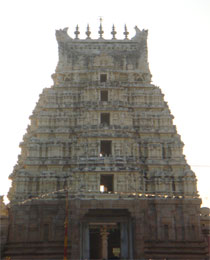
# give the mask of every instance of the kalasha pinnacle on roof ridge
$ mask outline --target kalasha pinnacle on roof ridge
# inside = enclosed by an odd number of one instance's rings
[[[113,23],[112,32],[111,33],[113,37],[112,38],[112,39],[116,39],[115,35],[118,33],[115,31],[115,27]]]
[[[91,39],[90,36],[91,33],[90,28],[88,23],[87,27],[87,31],[86,32],[87,38],[85,39]]]
[[[129,31],[128,33],[126,23],[124,29],[125,27],[125,30],[123,34],[125,35],[125,39],[129,39],[128,38]]]
[[[76,29],[75,33],[74,31],[75,37],[75,39],[79,39],[79,37],[78,37],[80,33],[79,30],[79,26],[77,24]]]
[[[99,38],[99,39],[103,39],[103,34],[104,32],[102,26],[102,18],[100,18],[100,22],[99,31],[98,32],[100,37]]]
[[[131,38],[129,39],[128,37],[129,33],[125,24],[124,26],[124,30],[123,35],[124,33],[124,39],[117,39],[116,37],[117,31],[115,30],[115,26],[113,23],[111,34],[112,34],[112,38],[110,39],[104,39],[103,36],[104,33],[102,25],[102,19],[100,19],[100,24],[98,34],[99,32],[99,37],[98,39],[99,41],[104,40],[111,40],[128,41],[129,40],[137,42],[143,41],[141,40],[147,41],[148,31],[149,30],[142,29],[144,30],[140,30],[136,25],[135,28],[136,34]],[[56,30],[56,38],[58,42],[64,42],[76,40],[80,40],[79,36],[80,32],[79,30],[79,26],[77,24],[75,31],[74,30],[75,38],[72,38],[68,33],[68,27],[67,27],[63,29]],[[96,39],[92,39],[90,36],[91,33],[89,24],[87,24],[87,28],[85,34],[87,35],[86,40],[98,40]],[[85,39],[81,39],[83,41]]]

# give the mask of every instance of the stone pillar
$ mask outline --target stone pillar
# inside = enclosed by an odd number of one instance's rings
[[[129,235],[128,233],[129,239],[128,239],[129,241],[129,259],[133,259],[133,229],[132,220],[130,219],[128,223],[129,229],[128,228]]]
[[[85,259],[89,259],[90,252],[88,251],[90,251],[89,246],[90,243],[89,238],[89,228],[88,223],[83,223],[82,226],[82,242],[81,240],[82,248],[82,258]]]
[[[103,259],[108,259],[108,239],[109,231],[108,233],[107,228],[108,227],[105,226],[101,227],[100,232],[100,233],[102,240],[102,250],[101,254],[102,252],[101,257]]]

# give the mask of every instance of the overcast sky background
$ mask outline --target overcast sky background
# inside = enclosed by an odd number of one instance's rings
[[[172,113],[175,117],[174,122],[185,146],[184,151],[188,162],[197,175],[199,192],[203,200],[203,206],[210,206],[210,115],[210,0],[137,0],[121,1],[69,0],[1,0],[0,5],[0,54],[1,92],[0,113],[1,125],[0,129],[1,143],[0,155],[1,161],[0,184],[0,194],[7,194],[10,184],[7,179],[17,161],[17,157],[20,152],[19,145],[29,123],[29,118],[43,88],[52,86],[51,74],[55,71],[58,58],[57,44],[54,30],[69,27],[69,36],[74,37],[75,26],[78,24],[80,28],[80,38],[85,38],[86,24],[90,24],[92,38],[98,38],[99,16],[103,16],[104,38],[111,38],[111,27],[114,22],[117,32],[117,38],[123,38],[124,24],[127,24],[130,39],[135,33],[134,28],[135,24],[141,29],[149,29],[148,44],[149,62],[154,84],[160,86]]]

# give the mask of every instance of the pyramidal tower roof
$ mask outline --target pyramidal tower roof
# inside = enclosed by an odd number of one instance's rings
[[[89,196],[100,199],[104,194],[111,195],[116,198],[124,196],[126,198],[134,194],[138,196],[177,197],[186,197],[193,198],[198,197],[195,174],[191,170],[183,154],[183,144],[173,124],[173,118],[160,88],[151,83],[151,75],[148,64],[147,45],[147,31],[135,28],[136,34],[132,39],[128,39],[129,33],[126,26],[124,32],[125,39],[121,40],[117,39],[114,24],[111,31],[112,39],[103,39],[103,26],[99,24],[99,39],[91,39],[91,31],[88,24],[86,32],[86,39],[79,39],[80,30],[77,25],[75,32],[75,39],[71,38],[67,32],[68,28],[56,31],[56,38],[58,43],[59,59],[55,72],[52,76],[54,82],[53,86],[44,89],[30,118],[31,123],[20,145],[21,153],[13,172],[10,176],[12,180],[12,187],[9,193],[9,197],[12,203],[18,202],[48,194],[53,197],[61,190],[67,187],[70,192],[80,195]]]

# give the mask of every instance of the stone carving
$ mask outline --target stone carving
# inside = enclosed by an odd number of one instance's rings
[[[58,30],[56,30],[56,38],[58,42],[64,42],[68,41],[73,39],[68,35],[67,30],[68,32],[68,27],[66,27],[66,28]]]
[[[136,41],[147,40],[148,32],[148,30],[144,30],[143,28],[142,32],[136,25],[134,28],[136,32],[136,35],[130,40]]]

